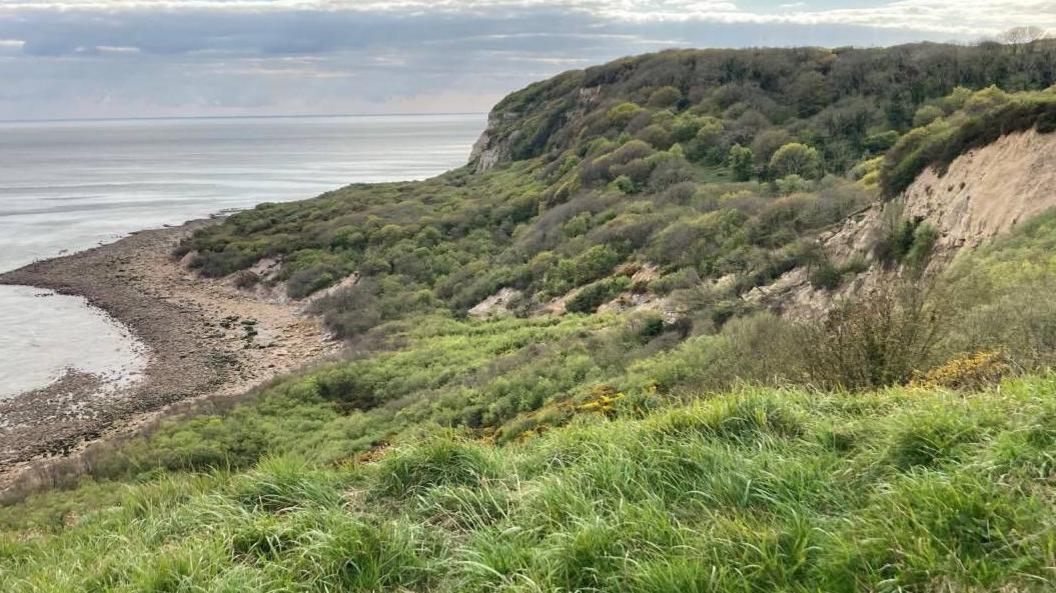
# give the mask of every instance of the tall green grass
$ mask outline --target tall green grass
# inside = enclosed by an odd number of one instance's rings
[[[1056,519],[1052,486],[1056,473],[1056,376],[1017,378],[980,394],[901,388],[856,395],[748,387],[643,414],[628,404],[611,417],[582,413],[569,425],[517,442],[497,446],[446,430],[389,449],[366,461],[316,464],[295,456],[269,457],[246,471],[173,475],[121,486],[119,497],[100,497],[61,524],[39,522],[33,499],[7,510],[0,545],[0,591],[49,591],[763,591],[1048,591],[1056,587]]]

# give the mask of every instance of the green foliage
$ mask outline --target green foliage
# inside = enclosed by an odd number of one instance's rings
[[[729,167],[733,172],[735,179],[739,181],[746,181],[750,179],[754,176],[754,158],[752,149],[736,144],[730,148],[727,159]]]
[[[773,155],[769,163],[769,170],[775,177],[782,178],[791,175],[797,175],[801,177],[810,179],[819,177],[823,172],[821,158],[817,150],[813,148],[800,143],[789,143],[778,149]]]
[[[665,86],[657,89],[651,93],[647,102],[650,107],[659,108],[665,108],[673,106],[682,100],[682,94],[677,88],[670,86]]]
[[[842,275],[839,269],[829,261],[824,261],[813,269],[810,274],[809,280],[812,286],[817,289],[832,290],[838,287],[842,279]]]
[[[882,186],[886,195],[893,196],[907,188],[921,171],[930,166],[935,166],[941,171],[957,157],[971,149],[988,144],[1005,134],[1034,128],[1043,133],[1056,131],[1056,94],[1053,90],[1009,94],[996,87],[990,87],[970,95],[961,109],[946,117],[937,117],[925,126],[916,128],[904,136],[888,153],[881,175]]]
[[[794,193],[805,192],[812,188],[812,184],[801,176],[797,174],[791,174],[774,181],[781,195],[789,195]]]
[[[939,237],[938,231],[932,226],[917,220],[908,220],[892,221],[872,249],[875,257],[884,264],[904,264],[909,271],[916,272],[922,272],[927,263],[935,243]]]
[[[622,292],[631,287],[630,279],[625,276],[616,276],[618,277],[603,280],[587,285],[581,289],[567,301],[566,308],[569,312],[584,313],[593,313],[602,304],[612,299]]]
[[[594,280],[609,273],[621,259],[619,252],[615,249],[607,245],[596,245],[573,257],[561,259],[546,277],[546,286],[554,294],[564,293],[572,288]]]
[[[421,442],[406,450],[391,452],[377,466],[378,477],[370,491],[373,496],[395,498],[411,498],[425,491],[442,486],[470,486],[497,476],[497,465],[492,459],[492,452],[481,445],[449,437],[438,437]]]
[[[634,103],[626,102],[615,106],[608,110],[607,116],[611,124],[621,128],[625,126],[637,115],[644,110]]]

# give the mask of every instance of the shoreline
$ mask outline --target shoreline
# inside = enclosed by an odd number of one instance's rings
[[[34,488],[91,468],[83,453],[92,445],[133,434],[151,422],[191,402],[236,396],[338,350],[339,345],[329,339],[319,320],[302,313],[296,303],[284,304],[262,300],[237,289],[225,279],[202,279],[170,256],[177,243],[197,229],[220,222],[216,219],[194,220],[179,226],[139,231],[112,243],[31,264],[0,275],[0,284],[29,286],[81,297],[129,329],[134,338],[146,347],[146,361],[135,382],[107,393],[92,375],[71,371],[49,385],[0,401],[0,416],[7,420],[0,428],[0,500],[6,492]]]

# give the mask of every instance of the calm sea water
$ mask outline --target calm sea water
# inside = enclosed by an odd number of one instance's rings
[[[186,119],[24,123],[0,123],[0,270],[14,269],[31,261],[112,241],[134,230],[179,223],[229,209],[249,207],[260,202],[303,199],[352,182],[377,182],[426,178],[463,164],[486,119],[483,115]],[[21,287],[0,287],[0,398],[51,382],[69,367],[116,377],[135,373],[137,347],[121,327],[79,299]]]

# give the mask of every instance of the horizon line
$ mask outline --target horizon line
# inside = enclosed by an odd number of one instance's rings
[[[403,112],[381,113],[341,113],[319,114],[270,114],[262,115],[258,114],[242,115],[185,115],[163,116],[126,116],[104,117],[69,117],[14,119],[0,119],[0,124],[17,123],[59,123],[121,121],[178,120],[209,120],[232,119],[293,119],[355,117],[418,117],[439,116],[488,115],[486,111],[469,111],[465,112]]]

